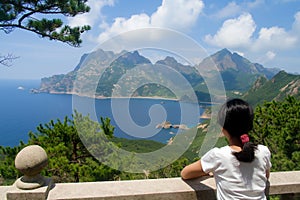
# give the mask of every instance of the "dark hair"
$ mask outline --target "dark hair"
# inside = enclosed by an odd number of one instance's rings
[[[218,115],[218,123],[229,133],[231,137],[240,138],[244,134],[248,134],[252,130],[253,126],[253,121],[254,115],[252,107],[245,101],[241,99],[232,99],[225,102],[220,109]],[[246,162],[252,162],[256,156],[254,154],[257,147],[258,146],[253,143],[249,141],[243,144],[242,151],[233,153],[239,161]]]

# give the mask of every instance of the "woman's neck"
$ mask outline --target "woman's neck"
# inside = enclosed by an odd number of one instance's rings
[[[241,151],[242,149],[242,145],[241,141],[237,138],[233,138],[232,137],[228,138],[230,148],[236,151]]]
[[[231,137],[231,136],[226,129],[225,130],[223,127],[222,132],[227,139],[229,143],[230,148],[236,151],[241,151],[243,146],[240,139],[235,137]]]
[[[240,140],[240,139],[234,137],[230,137],[228,138],[229,144],[229,145],[233,145],[242,146],[242,144]]]

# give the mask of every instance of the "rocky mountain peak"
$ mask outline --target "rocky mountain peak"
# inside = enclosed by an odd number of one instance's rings
[[[150,60],[140,55],[138,51],[133,51],[135,52],[128,52],[124,53],[119,57],[116,59],[117,64],[118,63],[128,64],[135,65],[145,63],[149,63],[150,65],[151,61]]]

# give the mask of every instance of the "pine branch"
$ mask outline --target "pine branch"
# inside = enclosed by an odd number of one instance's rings
[[[17,28],[32,32],[37,34],[42,37],[46,37],[51,40],[55,40],[63,42],[75,47],[79,47],[82,41],[81,41],[80,37],[83,32],[90,30],[89,26],[76,27],[72,28],[66,25],[62,28],[60,32],[57,32],[58,28],[61,28],[63,24],[62,20],[58,17],[57,19],[46,19],[44,18],[31,20],[39,14],[46,15],[61,15],[74,17],[78,14],[89,12],[90,8],[84,4],[88,1],[84,0],[79,0],[75,1],[75,5],[73,0],[65,1],[53,1],[49,3],[49,1],[26,1],[22,0],[18,1],[7,0],[4,4],[0,4],[0,10],[3,17],[0,22],[0,30],[1,30],[8,34]]]

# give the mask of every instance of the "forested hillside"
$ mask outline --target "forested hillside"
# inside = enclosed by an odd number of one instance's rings
[[[275,75],[272,79],[269,80],[264,77],[262,77],[258,78],[249,91],[243,95],[243,98],[247,100],[250,104],[254,105],[261,104],[266,101],[266,102],[274,100],[279,101],[280,101],[284,100],[287,96],[294,96],[294,97],[299,99],[300,97],[300,75],[298,75],[290,74],[284,71],[280,71],[279,73]]]

